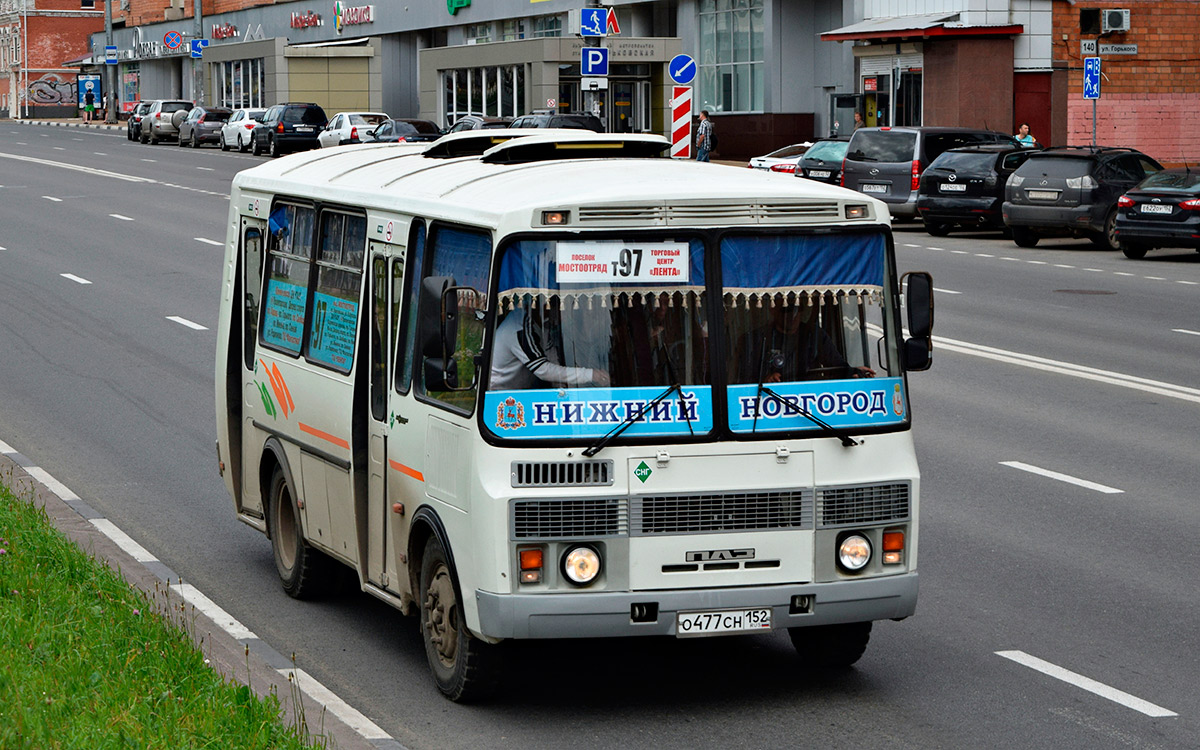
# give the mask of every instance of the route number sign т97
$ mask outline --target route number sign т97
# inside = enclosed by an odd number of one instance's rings
[[[689,279],[689,247],[687,243],[669,242],[630,243],[620,242],[559,242],[556,246],[556,271],[558,284],[589,283],[621,284],[626,283],[687,283]]]

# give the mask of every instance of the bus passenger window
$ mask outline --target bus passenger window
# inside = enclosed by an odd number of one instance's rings
[[[409,288],[406,295],[408,300],[403,326],[403,336],[397,336],[397,355],[395,365],[396,380],[395,387],[398,393],[408,393],[412,379],[413,361],[413,354],[418,316],[416,308],[419,298],[421,271],[421,261],[424,256],[426,233],[425,225],[421,220],[415,220],[412,227],[405,260],[409,282]],[[402,279],[405,273],[402,262],[397,261],[398,270],[394,271]]]
[[[243,236],[243,270],[244,330],[243,334],[245,367],[250,370],[254,370],[255,358],[255,343],[257,339],[259,306],[262,287],[262,235],[258,227],[247,228]]]
[[[317,276],[309,334],[307,356],[311,360],[345,373],[352,369],[359,312],[359,300],[365,254],[366,217],[325,210],[321,218],[320,253],[317,262]]]
[[[374,295],[372,301],[373,310],[371,336],[371,403],[372,415],[378,422],[386,418],[386,400],[384,390],[384,374],[387,368],[386,354],[389,310],[388,299],[388,280],[386,271],[387,261],[385,257],[376,257],[373,261],[373,287]]]
[[[457,382],[464,385],[477,381],[476,364],[477,357],[482,351],[483,327],[476,319],[475,306],[486,307],[485,298],[488,270],[491,254],[491,239],[488,233],[442,226],[434,228],[430,241],[431,249],[430,276],[445,276],[453,278],[455,286],[475,288],[479,295],[459,294],[458,339],[450,344],[454,350],[453,360],[457,367]],[[436,391],[425,389],[428,395],[451,406],[469,411],[474,405],[475,389],[463,391]]]
[[[281,203],[271,213],[269,224],[270,235],[268,240],[269,274],[265,295],[259,341],[268,347],[295,355],[300,354],[307,311],[309,276],[313,245],[312,238],[314,212],[313,208]]]

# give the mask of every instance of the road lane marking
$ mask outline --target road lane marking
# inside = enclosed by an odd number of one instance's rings
[[[962,294],[962,292],[939,288],[934,287],[934,291],[937,293],[954,295],[958,295]]]
[[[224,246],[224,243],[222,242],[200,237],[195,237],[194,240],[203,243],[216,246]]]
[[[180,324],[194,330],[209,330],[204,326],[179,316],[167,316],[166,319]]]
[[[1073,269],[1077,267],[1069,264],[1053,264],[1054,267],[1059,268]]]
[[[367,740],[389,740],[393,739],[390,735],[364,715],[352,707],[309,674],[298,668],[283,668],[276,671],[306,693],[345,723],[356,731]]]
[[[1187,280],[1178,280],[1176,283],[1188,285],[1196,285],[1200,284],[1200,282],[1191,281]]]
[[[953,254],[969,254],[969,252],[968,251],[960,250],[951,250],[952,255]]]
[[[212,168],[204,167],[196,167],[197,170],[208,171],[216,171]]]
[[[154,159],[142,158],[141,161],[151,163],[155,163],[158,161]]]
[[[939,247],[928,247],[927,249],[935,251],[944,251],[944,249]]]
[[[1125,277],[1131,277],[1135,276],[1135,274],[1127,272],[1121,272],[1117,271],[1119,272],[1114,272],[1113,271],[1114,275]]]
[[[1009,257],[1001,257],[1000,260],[1004,261],[1008,261],[1019,262],[1019,258]]]
[[[1147,280],[1167,280],[1163,277],[1151,276],[1144,276],[1143,278]]]
[[[980,253],[979,253],[974,254],[978,257],[989,258],[995,258],[996,256],[990,254]]]
[[[1041,265],[1048,265],[1048,261],[1034,260],[1027,260],[1026,262],[1030,264]]]
[[[107,154],[106,153],[98,152],[94,152],[94,155],[103,156],[107,156]]]
[[[1096,268],[1084,268],[1083,270],[1086,272],[1104,272],[1104,269]]]
[[[152,179],[132,176],[106,170],[99,169],[63,162],[0,152],[0,158],[26,162],[48,166],[52,166],[80,172],[132,182],[153,183],[158,182]]]
[[[909,243],[904,243],[905,248],[906,247],[917,248],[923,247],[921,245]]]
[[[125,216],[118,214],[110,214],[109,216],[116,219],[124,221],[134,221],[134,219],[130,217]]]
[[[1016,461],[1000,461],[1001,465],[1064,482],[1106,494],[1124,494],[1123,490],[1118,489],[1068,475]]]
[[[62,273],[61,276],[82,285],[88,285],[92,284],[92,282],[84,278],[68,273]]]
[[[1149,716],[1157,718],[1176,717],[1178,714],[1132,695],[1058,666],[1018,650],[996,651],[997,655],[1074,686]]]
[[[53,147],[53,150],[65,151],[66,149],[63,147]]]
[[[91,519],[91,523],[107,537],[115,543],[123,550],[139,562],[145,563],[158,561],[156,557],[135,541],[110,521],[104,518]]]
[[[191,584],[181,583],[173,585],[168,582],[168,587],[176,592],[187,602],[214,622],[233,638],[238,639],[249,639],[258,638],[255,634]]]
[[[1200,332],[1184,329],[1172,329],[1173,333],[1174,332],[1186,334],[1200,336]],[[1,249],[5,248],[0,248]]]
[[[42,197],[45,199],[55,202],[63,202],[63,199],[51,196],[43,195]]]

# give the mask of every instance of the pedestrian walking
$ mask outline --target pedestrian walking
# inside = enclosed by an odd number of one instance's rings
[[[1036,139],[1030,134],[1030,128],[1028,122],[1022,122],[1019,126],[1018,131],[1014,137],[1024,148],[1033,148],[1037,143]]]
[[[709,162],[711,152],[715,146],[715,137],[714,129],[707,110],[702,110],[699,115],[700,121],[697,137],[697,153],[696,160],[699,162]]]

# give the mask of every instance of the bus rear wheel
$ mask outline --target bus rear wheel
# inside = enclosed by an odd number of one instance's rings
[[[272,544],[275,563],[284,591],[290,596],[297,599],[309,599],[318,597],[328,590],[332,561],[304,541],[295,497],[289,482],[281,467],[276,469],[271,480],[268,498],[267,519],[268,531]]]
[[[472,635],[466,628],[457,587],[442,545],[435,535],[428,540],[422,557],[419,582],[420,624],[428,661],[436,685],[445,696],[456,702],[470,702],[488,697],[496,688],[500,672],[498,646],[486,643]]]
[[[862,622],[822,626],[789,628],[789,635],[801,659],[808,665],[820,668],[844,668],[852,665],[859,660],[864,653],[868,643],[872,626],[872,622]]]

